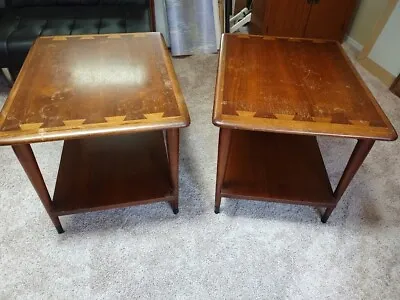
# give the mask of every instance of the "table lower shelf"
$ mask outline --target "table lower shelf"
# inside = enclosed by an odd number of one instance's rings
[[[263,200],[295,204],[328,207],[332,207],[336,205],[331,186],[320,151],[316,137],[237,130],[232,130],[231,140],[226,171],[221,191],[222,197],[235,198],[240,198],[252,200]]]
[[[161,131],[137,134],[65,141],[62,154],[53,201],[56,214],[61,215],[129,206],[160,201],[168,201],[173,199],[173,189],[171,184],[169,167],[163,135]]]

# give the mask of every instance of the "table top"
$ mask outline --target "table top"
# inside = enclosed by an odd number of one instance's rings
[[[214,125],[228,128],[309,135],[322,135],[383,140],[395,140],[398,135],[388,119],[342,49],[341,45],[334,41],[225,34],[223,37],[218,71],[213,120]]]
[[[134,33],[128,34],[82,35],[41,37],[36,40],[28,55],[20,73],[1,112],[0,119],[0,145],[71,139],[84,137],[184,127],[190,124],[188,112],[176,76],[168,50],[160,33]]]

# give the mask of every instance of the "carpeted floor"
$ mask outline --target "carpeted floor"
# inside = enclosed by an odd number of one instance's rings
[[[213,214],[217,142],[217,130],[211,122],[217,55],[200,55],[173,60],[192,117],[192,125],[182,131],[181,146],[180,193],[180,213],[175,217],[166,203],[101,212],[61,217],[66,234],[57,234],[10,147],[0,147],[0,299],[286,299],[398,299],[400,291],[400,142],[378,142],[327,224],[319,222],[319,212],[315,208],[246,201],[222,201],[221,214]],[[330,176],[336,184],[355,142],[340,139],[324,138],[319,140]],[[51,193],[54,187],[62,143],[34,144],[34,150]],[[379,81],[358,66],[357,67],[395,126],[400,129],[400,99],[391,94]],[[8,88],[3,79],[0,84],[1,100],[7,96]]]

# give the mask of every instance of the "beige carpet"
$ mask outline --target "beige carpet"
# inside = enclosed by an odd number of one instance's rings
[[[400,142],[378,142],[328,223],[324,225],[319,220],[319,211],[310,207],[291,206],[270,203],[223,200],[220,215],[213,214],[216,162],[217,130],[211,123],[212,106],[217,59],[217,55],[199,55],[174,61],[192,118],[192,125],[183,131],[181,140],[180,213],[175,217],[166,203],[72,216],[61,217],[66,234],[57,234],[9,146],[0,148],[0,299],[278,299],[399,299],[400,291]],[[324,138],[320,142],[329,173],[336,184],[355,142],[340,139]],[[33,146],[47,183],[53,192],[62,143],[46,143]],[[369,86],[396,127],[400,128],[400,100],[390,93],[381,83],[357,66]],[[6,97],[8,90],[3,79],[0,84],[2,98]]]

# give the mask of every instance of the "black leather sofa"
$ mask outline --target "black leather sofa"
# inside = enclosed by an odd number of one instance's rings
[[[5,0],[5,7],[1,9],[0,28],[0,68],[8,68],[13,78],[17,75],[31,46],[37,37],[43,35],[99,34],[154,31],[155,27],[154,6],[154,0]]]

